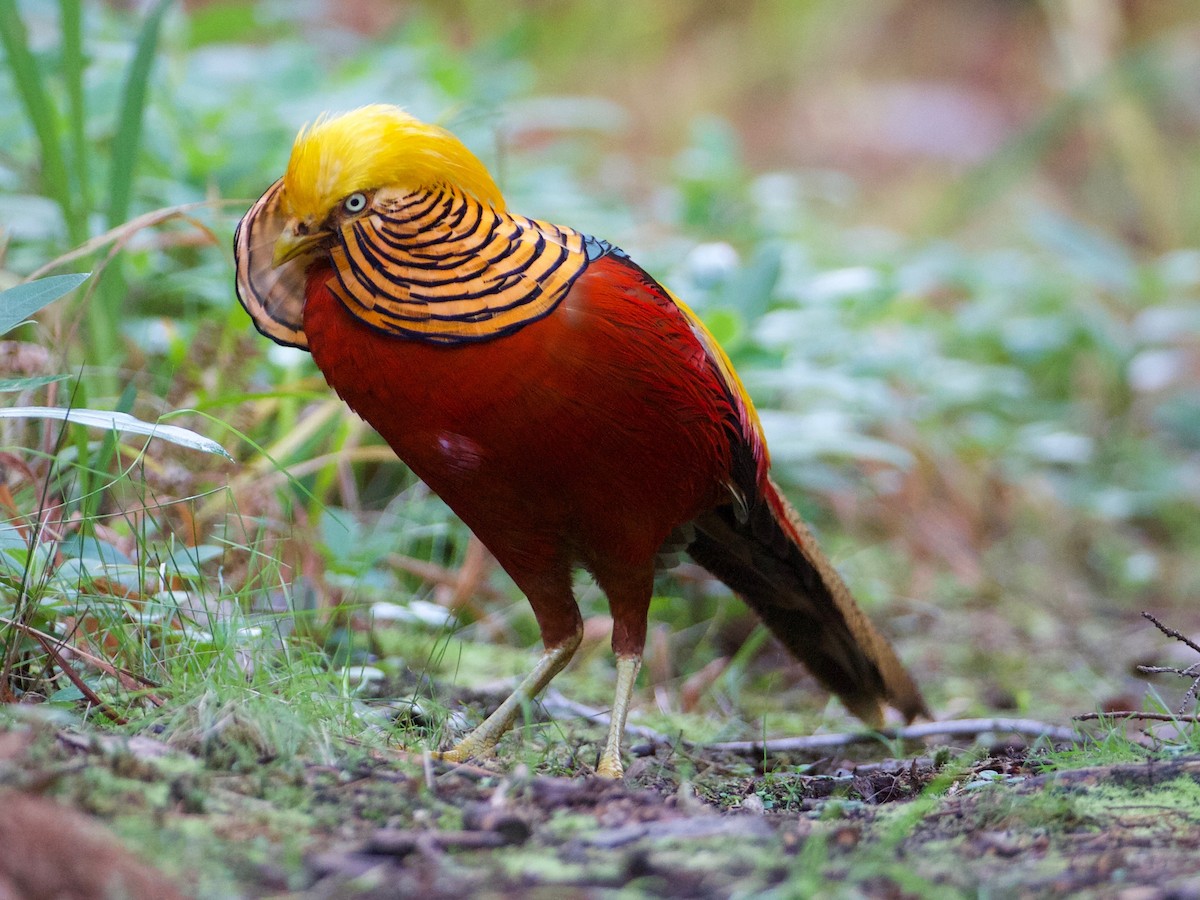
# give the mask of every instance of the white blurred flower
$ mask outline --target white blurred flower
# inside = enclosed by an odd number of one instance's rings
[[[688,272],[695,283],[701,286],[709,286],[720,281],[736,269],[740,262],[739,255],[733,246],[725,242],[708,242],[697,245],[688,255],[685,264]]]

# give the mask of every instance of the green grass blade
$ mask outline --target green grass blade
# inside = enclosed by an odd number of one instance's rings
[[[34,131],[41,150],[41,179],[43,192],[55,200],[62,211],[72,242],[79,243],[86,235],[86,222],[76,216],[59,134],[57,111],[48,94],[42,72],[29,46],[28,33],[16,7],[15,0],[0,0],[0,42],[29,123]]]
[[[113,146],[108,215],[109,226],[114,227],[126,220],[131,202],[133,181],[142,133],[148,83],[153,66],[161,24],[171,0],[159,0],[147,15],[138,38],[136,48],[127,72],[120,105],[118,126]]]
[[[61,375],[29,376],[17,378],[0,379],[0,393],[13,393],[32,390],[52,384],[68,380],[73,376],[63,374]]]
[[[86,221],[92,208],[91,188],[88,162],[89,156],[86,140],[86,113],[83,83],[86,64],[82,39],[82,0],[61,0],[62,64],[67,97],[67,123],[73,170],[75,178],[74,184],[80,217]]]
[[[31,316],[49,304],[77,287],[89,277],[90,273],[76,273],[49,277],[16,286],[0,293],[0,336],[25,321]]]
[[[126,72],[119,108],[117,126],[112,148],[107,219],[110,228],[119,226],[128,219],[141,140],[149,77],[155,60],[160,26],[171,0],[158,0],[145,18]],[[121,266],[111,266],[88,308],[88,321],[91,334],[90,359],[94,365],[104,369],[115,365],[120,357],[119,321],[126,288]],[[99,378],[105,392],[115,389],[115,379],[109,374]]]
[[[118,448],[118,432],[114,429],[106,432],[92,456],[88,467],[92,472],[107,473]],[[93,520],[99,515],[102,501],[104,497],[105,491],[90,491],[81,496],[80,513],[86,530],[90,531]],[[137,394],[135,386],[130,382],[123,390],[114,409],[114,415],[128,415],[133,406]]]

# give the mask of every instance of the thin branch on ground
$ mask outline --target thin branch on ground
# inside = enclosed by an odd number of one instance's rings
[[[1113,719],[1136,720],[1182,723],[1200,723],[1200,715],[1179,715],[1168,713],[1133,711],[1117,711],[1089,713],[1073,716],[1074,721],[1087,721]]]
[[[882,740],[919,740],[932,737],[974,737],[984,733],[996,732],[1061,741],[1077,742],[1081,736],[1076,729],[1028,719],[996,718],[979,718],[925,723],[898,728],[767,740],[721,742],[709,744],[696,744],[678,741],[672,737],[645,727],[629,724],[626,729],[629,734],[659,743],[680,743],[694,750],[712,750],[745,753],[823,751],[856,744],[876,742]],[[540,702],[551,715],[570,715],[588,719],[602,725],[610,724],[608,711],[593,708],[567,699],[555,690],[549,690]]]
[[[978,718],[925,723],[898,728],[765,740],[723,742],[705,745],[703,749],[757,754],[767,752],[820,752],[852,745],[887,740],[920,740],[933,737],[973,737],[994,732],[1061,741],[1077,742],[1081,736],[1075,729],[1029,719],[995,718]]]

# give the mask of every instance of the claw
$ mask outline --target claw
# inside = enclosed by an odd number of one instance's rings
[[[606,754],[602,755],[596,767],[595,773],[597,777],[615,780],[619,780],[623,778],[624,774],[624,768],[619,756],[611,757]]]
[[[442,751],[433,751],[431,754],[433,758],[446,762],[457,763],[464,763],[472,759],[479,759],[494,756],[494,746],[490,747],[476,746],[471,744],[467,738],[450,748]]]

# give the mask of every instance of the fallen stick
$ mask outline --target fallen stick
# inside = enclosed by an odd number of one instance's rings
[[[1081,735],[1074,729],[1028,719],[996,718],[978,718],[924,723],[899,728],[765,740],[720,742],[704,745],[702,749],[755,754],[767,752],[808,752],[823,751],[857,744],[891,740],[919,740],[932,737],[972,737],[991,732],[1046,738],[1057,741],[1078,741]]]
[[[1077,715],[1072,718],[1076,721],[1088,721],[1110,719],[1132,719],[1162,722],[1189,723],[1200,723],[1200,716],[1194,715],[1179,715],[1168,713],[1163,713],[1132,711],[1117,711],[1089,713]]]
[[[923,723],[891,729],[749,741],[735,741],[700,744],[680,740],[642,726],[626,725],[629,734],[658,743],[670,744],[676,743],[693,750],[710,750],[757,754],[765,752],[802,752],[821,751],[857,744],[888,740],[919,740],[931,737],[971,737],[990,732],[1047,738],[1056,741],[1078,741],[1082,735],[1075,729],[1029,719],[1001,718],[976,718]],[[573,715],[606,725],[611,721],[608,713],[567,699],[552,689],[541,700],[542,705],[550,715]]]

